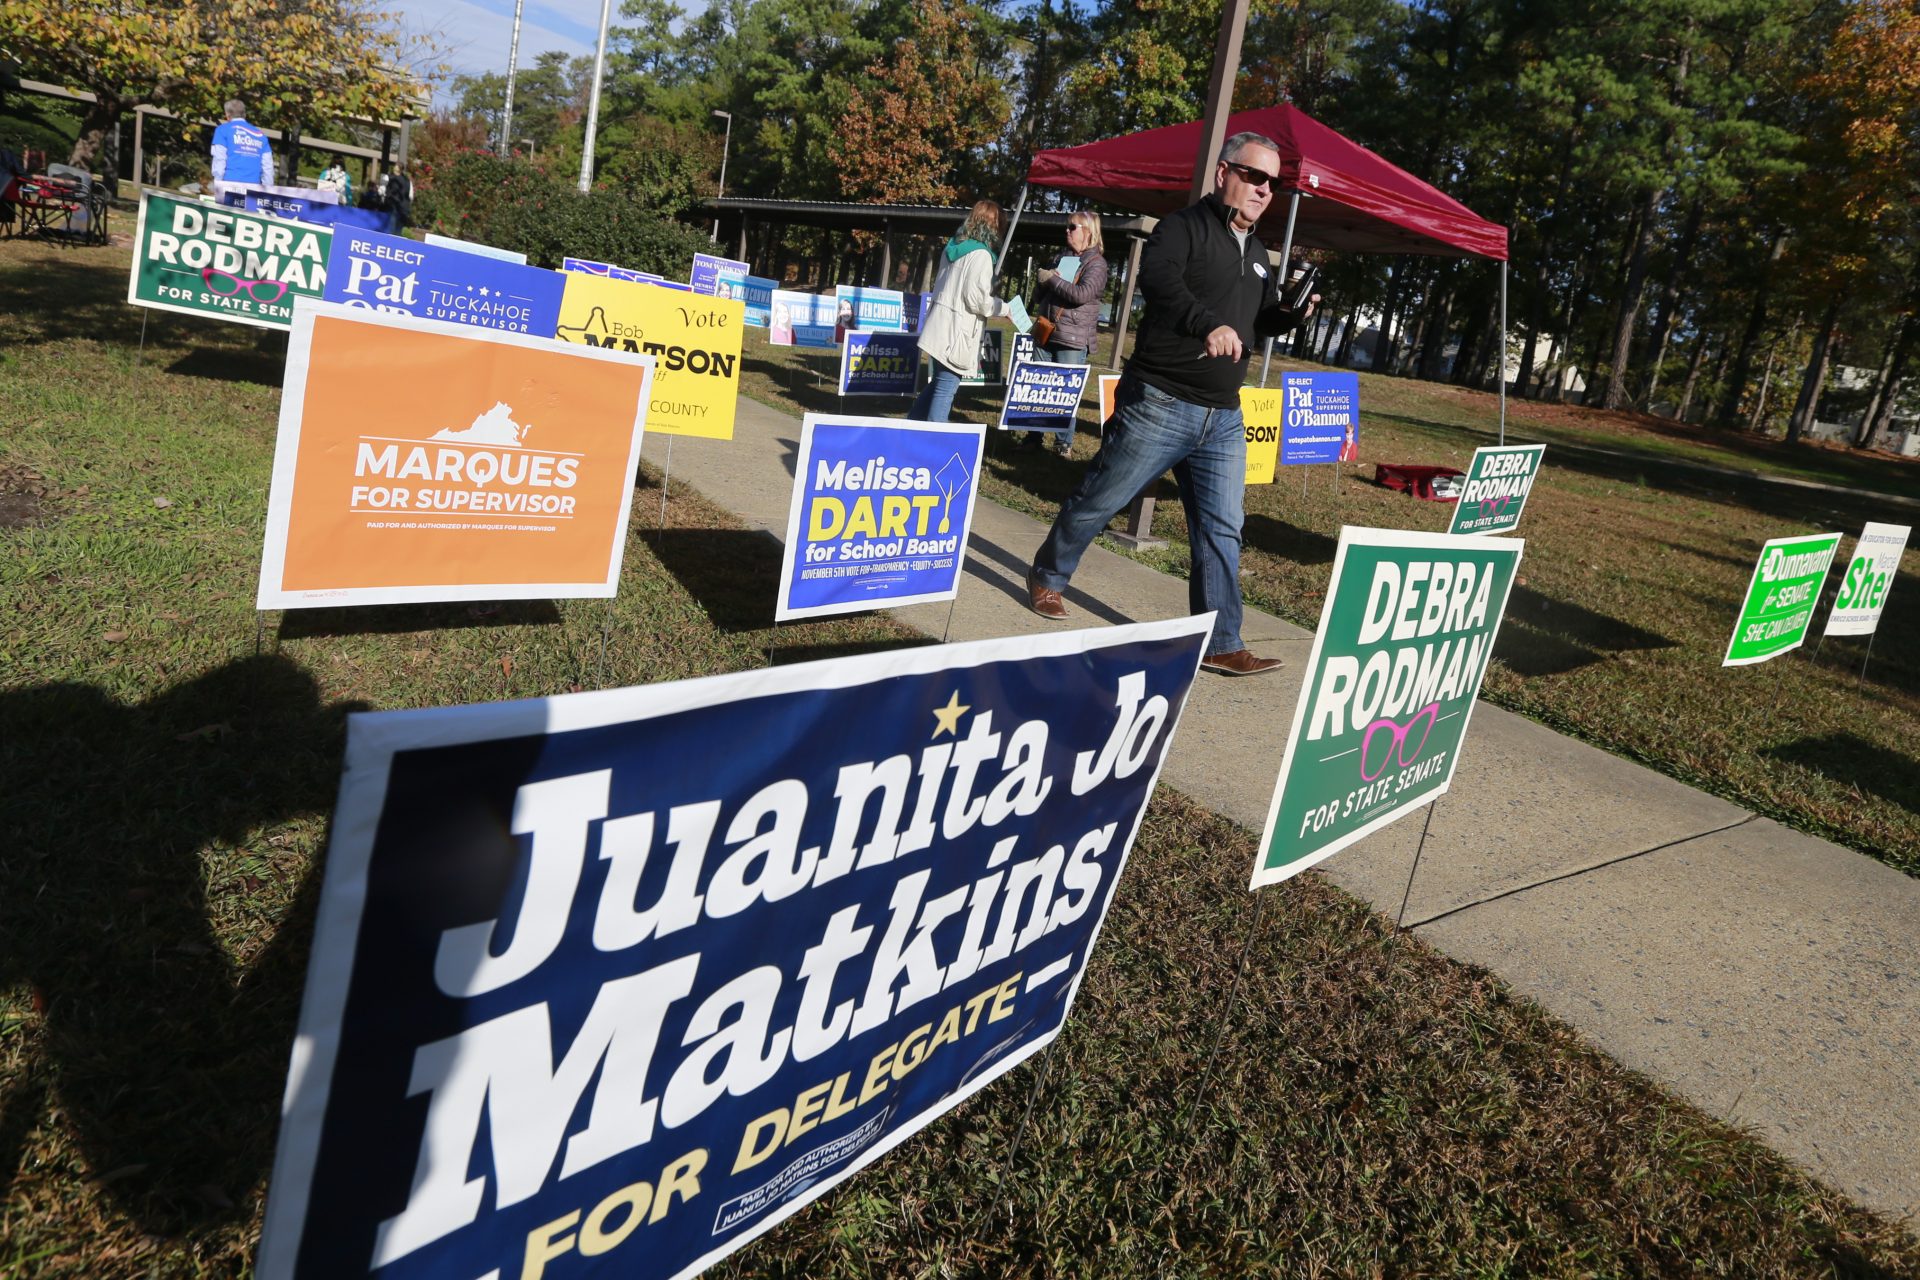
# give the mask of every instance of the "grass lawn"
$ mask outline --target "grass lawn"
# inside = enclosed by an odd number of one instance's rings
[[[1764,813],[1920,875],[1920,652],[1910,639],[1920,628],[1920,542],[1910,545],[1889,598],[1863,684],[1856,681],[1867,653],[1866,638],[1817,639],[1860,528],[1869,519],[1911,525],[1917,512],[1864,491],[1920,496],[1920,462],[1733,436],[1632,416],[1566,407],[1512,403],[1507,442],[1549,444],[1521,529],[1528,545],[1484,692],[1488,699]],[[1276,484],[1248,488],[1242,580],[1248,601],[1309,628],[1317,625],[1341,525],[1445,530],[1452,507],[1419,501],[1372,484],[1373,462],[1388,461],[1467,466],[1475,447],[1496,441],[1497,400],[1477,391],[1361,374],[1361,464],[1282,469]],[[1761,545],[1769,538],[1823,530],[1845,533],[1807,648],[1758,667],[1719,666]],[[1098,446],[1086,408],[1073,461],[1015,451],[992,439],[983,493],[1049,520]],[[749,333],[747,392],[788,411],[839,412],[827,353],[771,347]],[[1176,575],[1187,573],[1186,523],[1170,479],[1165,479],[1153,529],[1171,545],[1143,557]],[[980,420],[998,417],[996,391],[963,391],[956,412]],[[848,400],[850,412],[905,413],[904,400]],[[1846,486],[1851,493],[1769,482],[1761,476]]]
[[[665,534],[650,528],[659,490],[648,476],[610,625],[602,602],[364,608],[271,614],[261,636],[251,609],[278,392],[278,337],[186,318],[156,317],[138,359],[139,315],[120,302],[127,253],[0,245],[0,495],[0,895],[0,1277],[245,1276],[255,1247],[348,709],[444,704],[714,673],[815,657],[925,641],[876,616],[770,628],[777,549],[685,492],[673,492]],[[1243,891],[1250,837],[1164,790],[1157,798],[1015,1160],[1006,1160],[1038,1071],[1019,1071],[718,1269],[726,1276],[1712,1275],[1887,1276],[1920,1274],[1920,1240],[1807,1179],[1763,1147],[1658,1092],[1488,977],[1407,939],[1311,874],[1256,899]],[[1220,1018],[1244,948],[1250,962],[1236,1015]],[[1216,1032],[1225,1037],[1203,1106],[1194,1097]]]

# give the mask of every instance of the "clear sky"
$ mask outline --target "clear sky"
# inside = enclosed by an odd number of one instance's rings
[[[431,36],[441,52],[436,60],[450,66],[454,74],[504,73],[507,65],[515,0],[381,0],[379,7],[400,16],[406,32]],[[600,0],[524,0],[519,57],[523,67],[543,51],[558,49],[571,56],[592,54],[598,31]],[[612,20],[618,26],[618,0],[614,0]],[[445,101],[444,85],[439,100]]]

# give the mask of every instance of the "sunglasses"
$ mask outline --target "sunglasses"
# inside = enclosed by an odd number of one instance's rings
[[[1278,178],[1278,174],[1270,174],[1252,166],[1230,161],[1224,161],[1227,167],[1236,173],[1249,185],[1258,188],[1269,188]]]

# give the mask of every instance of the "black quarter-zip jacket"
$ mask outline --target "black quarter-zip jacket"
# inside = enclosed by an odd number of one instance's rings
[[[1280,306],[1276,269],[1269,265],[1267,250],[1257,236],[1249,234],[1243,249],[1230,228],[1231,212],[1216,192],[1160,221],[1142,253],[1139,285],[1145,299],[1145,312],[1126,372],[1180,399],[1210,408],[1237,408],[1247,363],[1258,337],[1279,335],[1296,327],[1301,316]],[[1206,335],[1225,323],[1239,334],[1244,352],[1239,360],[1206,355]]]

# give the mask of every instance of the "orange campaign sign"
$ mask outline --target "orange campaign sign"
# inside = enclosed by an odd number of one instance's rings
[[[487,599],[610,597],[615,594],[654,370],[654,358],[555,343],[549,339],[304,300],[296,302],[288,350],[257,608]]]

